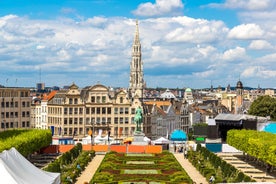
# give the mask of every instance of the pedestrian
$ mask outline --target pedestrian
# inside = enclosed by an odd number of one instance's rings
[[[214,176],[212,175],[209,180],[209,183],[213,183],[215,180]]]
[[[187,150],[185,148],[184,153],[184,158],[187,159]]]

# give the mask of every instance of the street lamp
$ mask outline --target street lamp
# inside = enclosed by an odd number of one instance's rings
[[[88,133],[91,137],[91,146],[93,149],[94,141],[94,124],[91,120],[90,125],[91,123],[91,128]]]

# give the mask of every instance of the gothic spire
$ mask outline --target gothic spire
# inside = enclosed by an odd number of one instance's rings
[[[136,30],[134,39],[134,43],[132,44],[139,45],[140,45],[139,33],[139,29],[138,20],[136,20]]]

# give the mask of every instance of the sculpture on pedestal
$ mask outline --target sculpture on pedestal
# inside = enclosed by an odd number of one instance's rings
[[[134,131],[138,132],[141,132],[141,125],[143,121],[142,111],[141,107],[138,107],[135,112],[136,114],[134,118],[134,120],[136,124],[136,130]]]

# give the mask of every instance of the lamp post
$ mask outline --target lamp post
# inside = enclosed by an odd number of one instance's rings
[[[91,137],[91,149],[93,149],[94,143],[94,124],[91,120],[90,125],[91,123],[91,128],[88,133],[89,133],[89,134]]]

